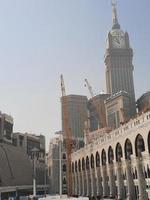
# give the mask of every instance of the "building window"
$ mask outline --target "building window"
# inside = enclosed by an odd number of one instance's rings
[[[67,154],[63,153],[63,159],[66,159],[66,155]]]
[[[63,185],[66,185],[66,179],[64,177],[63,181]]]
[[[64,163],[63,168],[63,172],[66,172],[66,165]]]

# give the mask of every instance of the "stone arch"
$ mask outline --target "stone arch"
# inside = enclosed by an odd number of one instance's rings
[[[139,134],[138,134],[135,140],[135,150],[137,158],[139,155],[141,158],[142,155],[141,154],[144,150],[145,152],[145,145],[143,137]]]
[[[78,171],[81,172],[81,162],[79,158],[78,165]]]
[[[103,148],[101,155],[102,165],[106,165],[106,152]]]
[[[82,171],[86,170],[85,169],[85,160],[86,159],[82,158]]]
[[[111,164],[113,163],[114,158],[114,154],[113,150],[111,146],[109,146],[108,151],[108,163]]]
[[[72,173],[74,173],[74,161],[72,164]]]
[[[119,143],[117,143],[115,152],[116,154],[116,161],[119,162],[117,161],[121,162],[121,159],[123,155],[122,150],[121,144]]]
[[[86,169],[89,170],[89,157],[87,155],[86,160]]]
[[[98,150],[96,153],[96,157],[95,155],[96,159],[96,167],[100,167],[100,156]]]
[[[77,172],[77,161],[75,161],[75,172]]]
[[[92,170],[94,167],[94,163],[95,165],[94,161],[94,157],[92,153],[91,156],[91,164],[90,162]]]
[[[150,154],[150,132],[149,130],[148,139],[148,150]]]
[[[124,149],[125,155],[125,159],[130,159],[130,157],[133,153],[133,150],[131,142],[129,139],[126,139]]]

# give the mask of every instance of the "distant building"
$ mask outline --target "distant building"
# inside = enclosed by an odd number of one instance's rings
[[[84,143],[83,141],[84,135],[84,123],[87,118],[87,101],[88,101],[86,96],[76,95],[68,95],[61,98],[62,117],[62,125],[63,135],[65,139],[65,133],[64,128],[66,117],[65,115],[68,115],[68,119],[69,119],[67,123],[69,124],[69,127],[71,131],[72,139],[76,141],[75,148],[76,149],[82,147],[83,147]]]
[[[45,161],[45,136],[41,135],[39,135],[39,136],[27,133],[23,133],[15,132],[17,133],[13,133],[13,138],[12,136],[13,144],[14,146],[21,147],[26,154],[27,152],[27,154],[31,159],[33,152],[31,151],[35,148],[37,148],[39,151],[38,156],[39,154],[39,161],[44,163]]]
[[[59,192],[59,160],[58,162],[59,156],[59,148],[58,144],[59,142],[59,138],[53,138],[55,139],[51,139],[50,142],[48,156],[47,160],[48,168],[48,173],[50,188],[50,193],[53,194],[58,194]]]
[[[53,194],[59,194],[60,186],[60,141],[61,143],[61,158],[62,166],[61,164],[62,176],[62,193],[64,193],[64,195],[67,191],[67,183],[66,178],[67,180],[66,167],[66,154],[64,146],[62,140],[62,132],[60,131],[58,136],[50,140],[48,156],[47,160],[48,168],[48,173],[50,188],[50,193]]]
[[[13,197],[26,196],[32,194],[33,190],[33,164],[26,153],[19,147],[16,147],[11,144],[0,143],[0,189],[1,199],[9,199],[9,197]],[[36,178],[37,182],[37,194],[41,194],[42,193],[44,194],[45,189],[48,190],[48,188],[44,181],[39,176],[39,170],[37,170]],[[36,164],[38,164],[37,161]]]
[[[13,127],[13,119],[10,115],[3,113],[0,112],[0,142],[8,143],[12,143],[12,139]]]
[[[27,154],[31,161],[33,166],[33,149],[35,148],[38,150],[36,154],[36,168],[37,184],[45,184],[46,182],[47,176],[46,163],[46,159],[45,154],[46,156],[45,149],[45,136],[41,135],[37,136],[32,134],[26,133],[13,133],[13,145],[18,147]]]
[[[94,131],[98,129],[98,128],[102,128],[106,127],[106,117],[105,106],[104,101],[111,95],[107,94],[100,94],[93,97],[94,98],[89,99],[88,103],[88,107],[90,123],[90,131]]]
[[[0,156],[1,160],[0,165],[0,187],[22,185],[31,185],[32,183],[32,166],[30,161],[27,155],[18,147],[14,147],[13,145],[7,144],[0,144]]]
[[[113,95],[105,101],[106,114],[107,122],[108,127],[115,128],[117,128],[122,124],[128,121],[131,117],[131,101],[130,97],[127,92],[122,92],[124,91],[117,93]]]
[[[137,106],[139,113],[144,112],[148,110],[150,110],[150,91],[149,91],[145,93],[137,100]]]

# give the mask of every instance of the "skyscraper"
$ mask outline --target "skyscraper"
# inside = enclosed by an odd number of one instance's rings
[[[62,126],[63,134],[65,134],[64,130],[65,116],[65,108],[66,108],[68,113],[68,117],[69,121],[67,122],[71,131],[71,136],[75,143],[75,145],[74,143],[76,149],[82,146],[83,146],[84,134],[84,124],[86,119],[87,121],[87,98],[86,96],[78,95],[69,95],[62,97],[61,101],[62,113]],[[64,136],[65,138],[65,135]]]
[[[106,83],[107,93],[108,93],[112,95],[121,91],[124,91],[128,93],[131,99],[131,114],[132,116],[135,112],[135,96],[134,87],[133,74],[133,70],[134,68],[132,63],[133,55],[133,51],[130,45],[128,33],[123,31],[120,26],[118,22],[117,12],[116,5],[116,1],[112,1],[112,14],[113,23],[111,31],[108,34],[107,42],[107,46],[105,54],[106,75]]]

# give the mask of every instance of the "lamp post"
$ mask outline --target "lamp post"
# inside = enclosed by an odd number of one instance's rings
[[[16,200],[18,200],[18,187],[16,185]]]
[[[39,153],[39,148],[38,150],[35,146],[32,150],[33,158],[33,196],[36,196],[36,161],[38,151]]]

